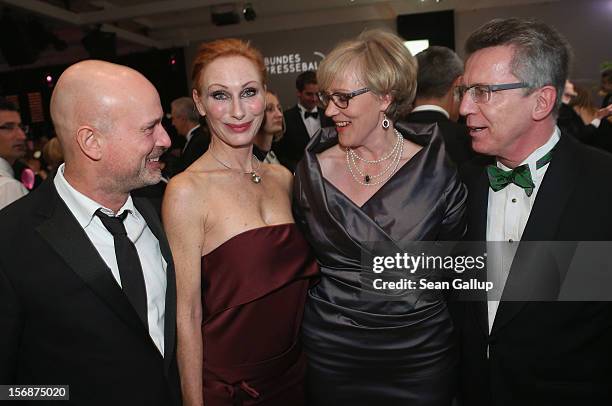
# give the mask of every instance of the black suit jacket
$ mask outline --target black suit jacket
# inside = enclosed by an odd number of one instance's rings
[[[73,405],[180,405],[180,390],[175,354],[176,291],[172,257],[159,220],[149,202],[136,197],[133,202],[157,238],[167,265],[167,284],[165,314],[165,357],[161,355],[146,329],[103,260],[55,189],[53,182],[51,177],[36,190],[8,207],[0,213],[0,370],[0,384],[56,384],[69,385],[70,400],[60,404]]]
[[[608,93],[603,97],[601,108],[604,108],[611,104],[612,104],[612,93]]]
[[[548,272],[547,267],[529,266],[529,273],[524,265],[548,261],[546,252],[523,249],[524,241],[612,241],[612,190],[608,186],[600,187],[601,181],[612,177],[612,156],[584,145],[568,135],[562,135],[539,190],[511,268],[490,335],[488,329],[486,297],[483,293],[480,301],[465,301],[451,303],[462,352],[461,371],[461,399],[464,406],[533,405],[612,405],[612,302],[512,301],[503,302],[510,290],[530,288],[538,283],[542,272]],[[486,241],[488,183],[484,166],[467,166],[462,169],[464,180],[468,188],[468,239],[474,241]],[[562,284],[564,266],[570,261],[573,253],[568,249],[566,260],[556,263],[560,270],[558,284]],[[557,286],[553,286],[544,298],[555,297]]]
[[[612,122],[609,121],[609,118],[605,118],[601,120],[600,126],[597,129],[594,136],[592,145],[596,147],[612,153]]]
[[[564,134],[570,134],[580,141],[589,145],[593,144],[595,135],[596,137],[597,128],[590,124],[585,125],[581,117],[576,113],[572,107],[564,103],[562,103],[560,107],[557,122],[558,126]]]
[[[462,124],[456,123],[448,119],[443,113],[436,111],[432,111],[422,110],[424,111],[411,112],[407,117],[405,121],[417,123],[437,123],[441,131],[444,141],[446,149],[451,159],[459,166],[472,159],[476,155],[471,148],[471,140],[466,126]]]
[[[306,146],[310,140],[310,137],[302,119],[299,107],[297,105],[285,111],[284,115],[286,130],[280,141],[274,144],[272,148],[280,162],[293,173],[298,163],[303,157]],[[327,127],[334,126],[333,121],[324,115],[324,110],[319,108],[318,111],[322,128]]]
[[[210,143],[210,134],[207,127],[200,125],[194,129],[192,133],[193,135],[187,143],[179,159],[178,170],[175,174],[183,171],[206,152]]]

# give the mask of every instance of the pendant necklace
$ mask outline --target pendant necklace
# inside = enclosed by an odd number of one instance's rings
[[[244,174],[249,174],[251,178],[252,183],[259,184],[262,180],[261,176],[256,172],[259,170],[261,163],[253,154],[252,159],[257,162],[257,166],[253,165],[251,171],[243,171],[233,168],[216,157],[214,153],[210,151],[212,157],[220,164],[226,168],[232,170],[236,170]]]
[[[373,186],[381,184],[390,178],[396,171],[399,166],[403,152],[403,136],[395,129],[396,141],[392,149],[387,155],[375,160],[368,160],[360,156],[354,151],[350,147],[346,149],[346,164],[350,174],[356,182],[364,186]],[[390,159],[389,164],[378,173],[371,175],[361,170],[357,163],[357,159],[367,165],[373,165],[381,163]]]

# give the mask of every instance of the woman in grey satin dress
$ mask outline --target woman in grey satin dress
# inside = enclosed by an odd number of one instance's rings
[[[362,254],[374,252],[381,244],[399,251],[410,251],[415,241],[458,241],[465,233],[465,212],[466,190],[446,155],[437,125],[408,125],[398,120],[410,110],[416,87],[417,63],[397,36],[381,31],[368,31],[356,39],[339,45],[322,61],[318,73],[321,101],[337,127],[322,130],[312,138],[297,169],[294,193],[296,219],[313,247],[321,268],[321,282],[310,290],[303,323],[303,341],[309,362],[307,378],[307,398],[310,405],[369,405],[446,406],[451,404],[455,389],[457,352],[453,337],[453,327],[442,291],[434,291],[372,292],[363,281]]]

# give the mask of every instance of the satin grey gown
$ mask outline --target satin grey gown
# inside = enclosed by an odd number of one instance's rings
[[[308,358],[307,399],[309,405],[450,406],[456,388],[458,355],[453,333],[453,326],[443,293],[439,291],[404,296],[401,300],[377,296],[376,300],[366,300],[360,281],[362,250],[370,250],[372,242],[383,242],[405,250],[413,241],[459,241],[466,231],[465,206],[467,193],[445,151],[441,135],[436,125],[395,124],[404,137],[423,145],[422,149],[393,175],[374,196],[360,208],[323,177],[315,155],[338,143],[335,129],[324,129],[312,138],[297,169],[294,192],[294,208],[296,220],[313,248],[321,269],[321,282],[309,290],[302,330],[303,344]]]

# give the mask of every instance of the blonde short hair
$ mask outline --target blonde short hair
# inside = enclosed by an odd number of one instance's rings
[[[392,101],[386,112],[390,119],[395,120],[407,114],[411,110],[416,91],[417,65],[416,59],[412,56],[399,37],[389,32],[377,29],[363,32],[355,39],[344,42],[336,46],[324,59],[319,66],[317,76],[320,89],[325,90],[329,89],[335,79],[349,69],[355,66],[360,80],[374,93],[380,95],[392,95]]]
[[[62,147],[58,138],[58,137],[51,138],[43,147],[42,152],[43,160],[54,169],[56,169],[63,162],[64,158]]]

